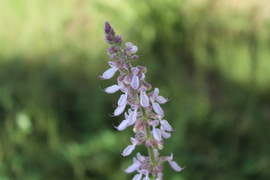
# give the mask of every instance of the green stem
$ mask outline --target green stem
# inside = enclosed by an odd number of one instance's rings
[[[150,126],[147,126],[147,116],[146,109],[142,107],[141,109],[143,116],[144,127],[146,132],[147,138],[147,139],[151,139],[152,137],[151,138],[151,133]],[[155,166],[157,163],[155,157],[153,148],[150,146],[148,146],[148,151],[152,166]],[[157,177],[153,177],[154,179]]]

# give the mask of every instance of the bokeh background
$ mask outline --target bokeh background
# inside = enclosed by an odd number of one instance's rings
[[[130,144],[130,138],[134,135],[131,127],[124,131],[119,132],[113,128],[112,123],[118,124],[124,119],[123,115],[112,118],[107,115],[113,113],[114,107],[121,93],[107,94],[101,91],[98,87],[104,88],[116,83],[116,76],[110,80],[100,81],[95,74],[101,74],[109,68],[108,63],[109,58],[106,52],[109,45],[104,42],[103,26],[108,20],[118,35],[123,35],[124,42],[132,42],[138,45],[140,58],[133,64],[147,66],[146,80],[154,87],[159,87],[161,95],[173,98],[170,102],[161,106],[166,111],[165,117],[177,131],[172,132],[172,137],[164,141],[164,148],[160,153],[164,156],[174,153],[174,159],[181,166],[188,166],[185,170],[179,173],[172,170],[168,163],[164,164],[164,180],[270,180],[270,17],[270,2],[266,0],[140,0],[133,1],[127,0],[0,0],[0,180],[131,180],[135,173],[127,174],[120,170],[132,164],[132,158],[138,151],[147,156],[147,149],[143,146],[138,146],[130,157],[122,157],[120,151]]]

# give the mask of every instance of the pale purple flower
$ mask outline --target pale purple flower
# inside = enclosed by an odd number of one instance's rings
[[[134,111],[132,111],[129,115],[128,119],[129,123],[129,125],[133,125],[137,119],[137,107],[135,107]]]
[[[122,154],[123,156],[127,156],[130,155],[135,148],[136,144],[137,146],[138,141],[136,139],[132,138],[131,137],[132,145],[130,145],[124,150]]]
[[[132,180],[141,180],[142,176],[142,173],[138,174],[136,174],[133,178]]]
[[[120,97],[118,101],[118,105],[119,107],[124,106],[127,102],[127,93],[124,94],[123,93]]]
[[[127,126],[128,128],[129,121],[127,120],[123,120],[117,128],[117,130],[121,131],[124,130]]]
[[[139,86],[139,77],[137,75],[133,75],[131,83],[131,85],[133,89],[137,89]]]
[[[120,88],[121,87],[117,85],[114,85],[110,86],[104,89],[105,92],[109,93],[113,93],[117,92]]]
[[[97,76],[100,78],[98,79],[104,80],[105,79],[109,79],[113,77],[115,73],[118,69],[117,67],[111,67],[111,68],[105,71],[102,76]]]
[[[181,168],[175,161],[172,161],[173,157],[173,154],[171,154],[171,156],[167,158],[167,160],[170,164],[171,166],[174,170],[179,172],[183,170],[184,168],[185,170],[185,167]]]
[[[127,42],[125,45],[130,48],[131,48],[131,53],[136,53],[138,49],[138,47],[137,46],[132,44],[131,42]]]
[[[162,115],[164,114],[164,112],[158,103],[162,104],[167,102],[170,100],[163,98],[165,97],[159,96],[158,97],[159,91],[158,87],[157,89],[156,87],[155,90],[149,94],[149,100],[151,101],[152,105],[153,108],[156,113]],[[156,101],[159,103],[154,102]]]
[[[119,107],[119,106],[115,109],[114,114],[114,116],[119,116],[117,115],[123,114],[121,113],[125,110],[126,104],[126,102],[124,105]]]
[[[114,116],[117,116],[121,114],[125,109],[127,102],[127,96],[128,96],[126,92],[124,95],[123,93],[120,97],[118,101],[118,106],[114,112]]]
[[[161,132],[159,131],[160,130],[155,127],[160,123],[158,122],[160,121],[156,120],[155,121],[154,120],[152,124],[153,130],[153,134],[154,138],[158,141],[162,141],[161,134]]]
[[[161,126],[160,129],[162,137],[166,138],[166,139],[171,137],[171,134],[166,132],[164,128]]]
[[[133,67],[131,70],[133,74],[132,81],[131,82],[131,86],[134,88],[132,89],[137,89],[139,86],[139,77],[137,75],[139,71],[140,70],[136,67]]]
[[[162,115],[164,114],[164,111],[163,110],[158,103],[155,103],[152,101],[151,100],[153,108],[156,113]]]
[[[125,170],[124,171],[128,173],[130,173],[134,172],[134,171],[139,169],[141,166],[142,165],[140,161],[140,157],[141,157],[140,153],[137,153],[137,155],[138,161],[134,156],[133,160],[133,164],[130,166]]]
[[[161,120],[160,122],[162,127],[167,131],[173,131],[172,127],[171,126],[168,122],[167,120]]]
[[[149,99],[147,95],[146,94],[145,90],[141,90],[143,91],[140,91],[140,104],[144,107],[148,107],[149,105]]]

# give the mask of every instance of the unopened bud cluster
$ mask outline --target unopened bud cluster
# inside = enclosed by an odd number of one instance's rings
[[[163,119],[164,115],[164,112],[160,105],[170,101],[159,95],[159,89],[157,88],[147,94],[147,91],[151,90],[151,85],[145,81],[145,74],[147,71],[146,67],[142,66],[132,67],[131,62],[138,59],[138,55],[134,54],[138,51],[138,47],[129,42],[125,44],[127,46],[123,49],[121,48],[123,40],[121,36],[115,36],[114,30],[107,21],[104,29],[105,35],[105,41],[112,46],[106,50],[112,61],[108,61],[111,68],[104,72],[99,78],[103,80],[112,78],[117,71],[121,72],[117,79],[117,83],[103,90],[108,93],[113,93],[119,90],[123,92],[118,101],[118,105],[114,112],[113,116],[117,116],[121,114],[125,111],[127,104],[131,107],[124,113],[125,119],[115,128],[122,132],[126,127],[134,125],[133,130],[136,134],[135,137],[131,137],[131,144],[123,151],[122,155],[126,156],[130,155],[137,145],[145,144],[148,147],[149,157],[143,156],[139,153],[137,153],[137,159],[133,157],[133,164],[126,169],[125,172],[130,173],[137,171],[137,173],[132,180],[141,180],[144,174],[143,180],[149,180],[149,174],[151,173],[155,180],[162,180],[162,176],[163,162],[167,161],[175,171],[180,171],[183,169],[174,161],[172,161],[174,155],[163,157],[159,157],[158,149],[163,149],[163,138],[168,138],[172,135],[170,133],[173,129],[167,120]]]

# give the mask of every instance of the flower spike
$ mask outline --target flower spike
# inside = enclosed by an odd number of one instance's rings
[[[137,172],[132,180],[150,180],[149,175],[152,174],[154,180],[162,180],[163,176],[162,172],[163,168],[163,163],[167,161],[174,170],[180,172],[186,167],[181,168],[173,159],[173,153],[171,156],[159,157],[158,149],[163,149],[163,138],[167,139],[171,137],[171,132],[175,131],[167,120],[163,119],[164,115],[164,110],[159,106],[171,100],[159,95],[159,89],[155,87],[152,92],[149,93],[152,87],[145,79],[147,70],[145,66],[140,66],[132,67],[131,62],[138,59],[138,46],[130,42],[125,43],[124,49],[121,48],[123,41],[121,35],[115,35],[115,31],[107,21],[106,21],[104,26],[105,40],[111,46],[107,49],[107,53],[112,61],[109,61],[110,68],[97,78],[102,79],[100,80],[111,79],[119,70],[120,74],[117,79],[117,83],[108,87],[103,90],[99,88],[103,91],[110,94],[114,93],[120,90],[124,94],[121,94],[114,111],[111,117],[118,116],[124,112],[125,119],[117,126],[112,126],[121,132],[128,127],[134,125],[133,130],[136,134],[131,139],[132,144],[127,146],[121,154],[124,156],[130,155],[134,150],[137,145],[141,145],[145,142],[146,147],[148,148],[149,156],[144,156],[137,152],[137,158],[133,157],[133,164],[128,167],[124,171],[127,173]],[[126,112],[126,106],[130,106]]]

